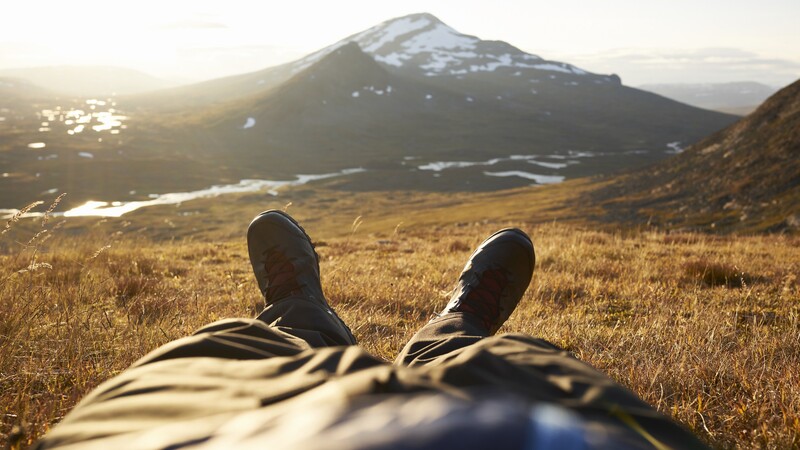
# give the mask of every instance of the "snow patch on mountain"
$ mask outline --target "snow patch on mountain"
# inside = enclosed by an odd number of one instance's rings
[[[564,65],[566,64],[559,65],[551,63],[541,64],[534,65],[531,67],[539,70],[554,71],[563,73],[574,74],[578,74],[582,75],[587,73],[581,69],[574,67]]]
[[[414,54],[425,52],[432,52],[440,50],[450,50],[463,49],[467,50],[475,48],[475,44],[479,42],[479,39],[463,35],[446,25],[439,23],[430,30],[416,34],[416,35],[401,44],[406,49],[407,53]]]
[[[403,66],[403,61],[411,58],[410,56],[398,53],[391,53],[390,55],[384,56],[375,55],[374,57],[377,61],[394,66],[399,67]]]
[[[571,164],[568,163],[561,163],[547,162],[532,160],[528,160],[527,163],[547,168],[552,169],[562,169]]]
[[[424,70],[435,71],[440,71],[445,69],[449,63],[459,62],[459,59],[454,56],[450,54],[432,54],[429,62],[420,66],[420,68]]]
[[[370,29],[361,36],[359,40],[362,48],[365,52],[372,53],[378,50],[386,44],[394,41],[397,37],[425,27],[429,25],[430,21],[424,18],[405,17],[394,21],[383,27],[378,26]]]
[[[494,72],[502,68],[508,68],[510,76],[522,76],[520,69],[566,74],[573,76],[593,75],[569,64],[545,60],[538,56],[524,52],[504,42],[494,41],[484,41],[474,36],[462,34],[428,14],[416,14],[388,21],[351,36],[291,64],[292,72],[296,73],[306,68],[350,42],[356,42],[363,51],[373,57],[376,61],[392,68],[415,71],[427,77],[452,76],[460,77],[479,72]],[[611,82],[611,77],[606,77],[599,82]]]
[[[522,171],[511,171],[493,172],[483,171],[484,175],[496,177],[519,177],[535,181],[538,184],[554,184],[564,182],[565,176],[545,175],[535,174]]]
[[[674,142],[668,143],[665,145],[669,148],[668,153],[678,154],[683,152],[685,150],[684,149],[681,142],[680,141],[676,141]]]

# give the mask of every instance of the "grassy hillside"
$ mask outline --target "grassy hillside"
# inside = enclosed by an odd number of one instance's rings
[[[301,189],[276,196],[241,195],[139,211],[120,219],[25,219],[12,224],[0,238],[0,406],[3,419],[0,446],[24,447],[61,418],[91,388],[120,371],[148,351],[218,318],[254,315],[263,307],[247,259],[243,233],[250,218],[262,209],[287,206],[318,243],[326,295],[366,349],[390,360],[415,330],[446,303],[446,296],[473,247],[491,232],[503,226],[518,225],[530,233],[536,246],[537,264],[533,282],[522,303],[502,331],[518,331],[550,339],[610,375],[717,447],[787,448],[800,445],[800,380],[795,369],[800,363],[800,239],[786,236],[730,237],[638,231],[595,230],[577,222],[584,212],[563,205],[570,192],[585,188],[577,182],[559,188],[531,189],[517,195],[417,194],[407,193],[343,195],[336,191]]]
[[[683,153],[647,169],[616,178],[611,183],[591,194],[587,200],[603,206],[609,221],[647,222],[670,228],[709,229],[746,232],[797,232],[800,228],[800,80],[772,96],[752,114],[727,128],[697,143]]]

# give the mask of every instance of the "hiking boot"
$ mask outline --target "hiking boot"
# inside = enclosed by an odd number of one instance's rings
[[[489,237],[472,253],[459,278],[458,284],[448,304],[439,316],[457,312],[470,314],[478,318],[490,335],[494,335],[512,313],[531,281],[535,260],[534,247],[529,237],[521,230],[515,228],[500,230]]]
[[[286,213],[276,210],[268,210],[255,217],[248,227],[247,240],[249,256],[259,288],[268,305],[288,297],[301,297],[318,302],[329,308],[322,292],[318,259],[310,238],[296,221]]]
[[[309,237],[301,226],[290,216],[284,212],[270,209],[256,216],[248,227],[247,238],[249,256],[259,288],[266,301],[266,309],[257,317],[268,324],[295,330],[299,335],[291,331],[286,332],[299,336],[311,345],[323,346],[338,345],[354,345],[356,340],[351,331],[330,306],[324,296],[320,279],[319,258]],[[324,313],[319,316],[317,308],[308,309],[306,302],[314,304]],[[312,344],[308,333],[314,334],[319,342]],[[282,300],[289,300],[287,304],[275,305]]]

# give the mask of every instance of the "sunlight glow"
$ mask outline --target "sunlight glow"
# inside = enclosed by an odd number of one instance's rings
[[[78,8],[74,3],[57,0],[44,0],[37,2],[14,2],[11,13],[0,15],[0,68],[63,64],[80,65],[111,65],[136,68],[156,76],[192,81],[256,70],[293,60],[388,19],[418,12],[430,12],[458,31],[485,39],[500,39],[545,58],[569,62],[603,74],[610,71],[595,69],[593,57],[605,54],[603,62],[611,61],[609,52],[627,49],[629,53],[678,53],[701,49],[728,48],[753,53],[763,58],[782,58],[800,63],[795,47],[800,40],[800,29],[795,22],[800,15],[800,2],[787,0],[765,0],[756,4],[742,0],[696,2],[692,0],[641,3],[624,0],[593,1],[581,0],[559,4],[521,1],[485,2],[474,0],[375,2],[362,0],[304,3],[255,3],[243,0],[178,2],[147,0],[119,2],[84,0]],[[630,61],[615,59],[615,71],[623,73]]]

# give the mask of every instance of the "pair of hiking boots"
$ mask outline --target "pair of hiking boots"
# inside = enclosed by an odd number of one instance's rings
[[[524,232],[514,227],[498,231],[485,240],[471,255],[461,273],[450,300],[439,316],[454,313],[470,314],[478,318],[489,335],[494,335],[515,309],[531,280],[535,259],[533,244]],[[310,238],[299,224],[289,215],[283,211],[269,210],[258,215],[249,226],[247,234],[248,252],[258,285],[268,305],[287,298],[303,298],[320,303],[326,309],[331,310],[323,294],[320,280],[319,259]]]

